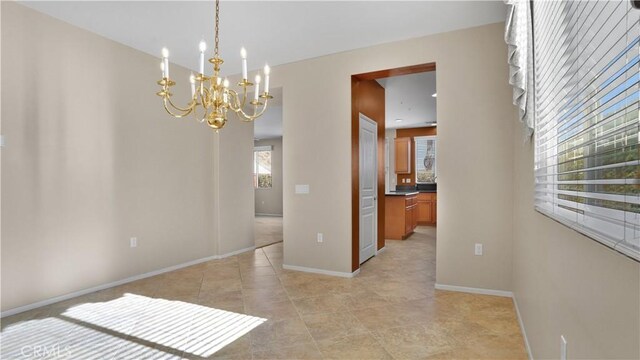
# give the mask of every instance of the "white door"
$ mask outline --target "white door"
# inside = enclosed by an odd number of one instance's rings
[[[359,174],[360,182],[359,187],[360,199],[360,231],[359,246],[360,264],[376,254],[377,230],[377,124],[365,116],[360,113],[359,126],[360,139],[359,144]]]

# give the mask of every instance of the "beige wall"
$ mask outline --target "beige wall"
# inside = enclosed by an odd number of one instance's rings
[[[511,97],[507,79],[508,71],[505,60],[506,49],[503,39],[503,23],[371,47],[275,67],[272,78],[275,86],[284,86],[283,130],[285,134],[296,134],[284,137],[284,264],[350,273],[351,245],[351,189],[350,185],[351,149],[350,113],[351,109],[350,76],[359,73],[431,62],[437,62],[439,138],[439,208],[437,281],[444,284],[506,290],[510,288],[511,261],[512,157],[511,141],[514,111],[510,103]],[[294,195],[294,184],[310,184],[309,195]],[[485,255],[477,258],[473,254],[474,242],[485,243]],[[316,232],[324,232],[324,243],[317,245]]]
[[[215,134],[214,167],[214,186],[216,190],[215,211],[218,249],[218,254],[223,255],[255,247],[254,228],[255,210],[254,212],[253,175],[252,159],[253,153],[253,127],[251,123],[240,121],[234,114],[230,114],[227,123],[219,134]],[[199,130],[205,132],[211,131],[205,126]]]
[[[533,170],[533,152],[531,143],[523,143],[522,132],[518,128],[514,134],[515,171],[514,202],[513,288],[534,358],[560,358],[560,336],[564,335],[568,343],[569,358],[612,359],[640,359],[640,264],[534,211],[533,198],[534,181]]]
[[[2,311],[186,262],[253,246],[253,201],[249,162],[244,168],[235,166],[234,157],[249,157],[252,150],[252,127],[236,121],[222,132],[227,136],[219,140],[211,130],[191,119],[181,120],[170,118],[162,109],[155,82],[160,77],[158,59],[10,2],[2,2],[2,53],[12,55],[2,58],[2,130],[7,144],[2,150]],[[180,101],[186,99],[188,71],[172,64],[171,73],[184,87],[175,91]],[[138,248],[129,248],[129,237],[138,237]],[[230,203],[239,204],[237,208],[222,212]],[[217,180],[222,172],[235,178]]]
[[[255,189],[255,214],[282,215],[283,211],[283,197],[282,164],[282,138],[275,138],[273,139],[266,139],[253,142],[255,146],[272,146],[272,188],[266,189]]]

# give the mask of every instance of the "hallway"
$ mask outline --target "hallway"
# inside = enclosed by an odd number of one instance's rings
[[[255,245],[257,249],[269,245],[283,241],[283,218],[280,216],[262,216],[256,215],[254,224],[255,234]]]
[[[276,359],[281,358],[341,359],[492,358],[527,359],[512,300],[507,298],[434,290],[435,274],[435,228],[418,227],[417,232],[406,241],[387,241],[386,249],[363,265],[359,276],[349,279],[282,270],[283,244],[279,243],[237,256],[205,263],[105,290],[7,318],[2,321],[2,358],[13,359],[24,357],[25,345],[30,352],[36,345],[62,352],[61,358],[110,358],[117,359],[176,358]]]

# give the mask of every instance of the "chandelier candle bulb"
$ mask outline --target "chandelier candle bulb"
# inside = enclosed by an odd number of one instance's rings
[[[168,79],[169,77],[169,61],[168,63],[169,52],[167,48],[166,47],[162,49],[163,64],[164,76],[164,77]]]
[[[162,73],[162,77],[163,79],[166,78],[166,74],[164,65],[164,61],[161,61],[160,64],[161,71]]]
[[[270,67],[267,65],[266,64],[264,68],[265,80],[265,84],[264,86],[265,90],[265,94],[268,94],[269,90],[269,85],[270,71]]]
[[[193,98],[195,95],[195,77],[193,73],[192,72],[189,79],[190,80],[191,90],[191,94]]]
[[[261,78],[260,75],[256,75],[255,80],[255,87],[256,85],[255,91],[254,98],[256,101],[256,103],[259,99],[259,91]]]
[[[200,69],[200,74],[204,74],[204,54],[206,50],[206,42],[202,41],[199,44],[200,55],[200,59],[199,66],[200,64],[199,71]]]
[[[247,80],[248,79],[247,70],[247,53],[245,48],[243,47],[241,48],[242,68],[242,74],[243,80]]]

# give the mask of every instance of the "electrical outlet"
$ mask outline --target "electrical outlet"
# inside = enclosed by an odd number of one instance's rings
[[[483,255],[483,244],[479,243],[476,243],[475,246],[475,254],[476,256],[480,256]]]
[[[565,335],[561,335],[561,349],[560,360],[567,360],[567,342],[564,336]]]
[[[133,237],[131,238],[130,239],[130,247],[132,248],[136,248],[137,246],[137,237]]]
[[[317,242],[319,243],[323,243],[323,233],[317,233]]]

